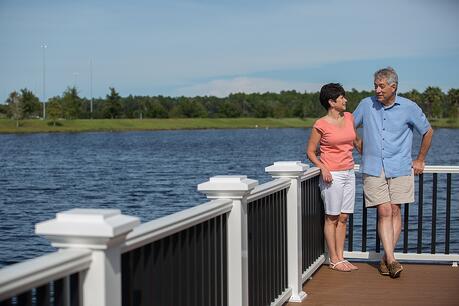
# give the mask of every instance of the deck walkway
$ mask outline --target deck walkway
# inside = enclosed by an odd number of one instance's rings
[[[454,268],[450,265],[403,264],[404,270],[400,278],[393,279],[379,275],[376,265],[367,263],[356,263],[360,270],[351,272],[340,272],[334,271],[323,265],[302,288],[309,296],[301,303],[287,303],[283,306],[334,305],[350,305],[354,306],[363,305],[377,306],[382,305],[386,306],[431,305],[439,306],[444,305],[459,305],[459,268]]]

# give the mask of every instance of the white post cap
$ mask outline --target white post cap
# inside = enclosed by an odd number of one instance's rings
[[[309,168],[309,165],[301,163],[300,161],[278,161],[280,162],[276,162],[272,165],[265,168],[265,171],[272,175],[272,177],[297,177],[303,175],[305,171]]]
[[[250,192],[254,187],[258,185],[258,180],[249,179],[245,176],[221,175],[223,176],[215,176],[210,178],[209,181],[202,183],[198,185],[198,191],[202,192],[209,198],[220,198],[239,199]]]
[[[44,236],[51,241],[51,244],[56,247],[64,247],[100,249],[105,249],[110,245],[116,242],[116,238],[123,237],[135,227],[140,224],[140,218],[121,214],[120,209],[72,209],[67,211],[61,212],[56,214],[56,218],[36,224],[35,229],[36,234]]]

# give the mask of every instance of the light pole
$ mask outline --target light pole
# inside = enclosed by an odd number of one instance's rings
[[[93,87],[93,78],[92,63],[92,59],[90,59],[90,99],[91,97],[90,104],[90,117],[92,120],[93,106],[93,91],[92,93]]]
[[[43,120],[47,119],[46,118],[46,103],[45,105],[46,97],[46,50],[47,46],[44,42],[41,46],[43,52],[42,53],[42,65],[43,63],[42,72],[42,77],[43,85],[42,83],[43,89],[42,87],[43,94],[43,98],[42,96],[43,102]]]

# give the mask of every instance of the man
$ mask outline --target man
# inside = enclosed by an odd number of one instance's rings
[[[430,147],[433,131],[426,117],[421,109],[415,102],[397,95],[398,83],[398,76],[393,68],[389,67],[378,70],[374,75],[374,85],[376,96],[363,99],[353,113],[356,127],[363,126],[363,142],[361,170],[363,174],[363,179],[366,207],[376,207],[379,215],[378,222],[378,233],[383,245],[385,254],[382,258],[378,270],[383,275],[389,275],[393,278],[399,277],[403,267],[394,257],[394,249],[401,233],[401,215],[400,204],[414,202],[414,176],[422,173],[425,165],[424,161]],[[422,136],[422,140],[417,158],[412,160],[411,147],[412,149],[413,128]]]

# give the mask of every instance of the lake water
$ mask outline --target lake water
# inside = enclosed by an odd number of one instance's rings
[[[52,251],[48,241],[34,234],[34,224],[54,217],[55,213],[74,208],[119,208],[125,214],[137,216],[144,222],[206,202],[206,197],[197,191],[196,185],[215,175],[240,174],[257,180],[261,183],[271,180],[263,169],[276,161],[297,160],[309,163],[305,157],[305,145],[311,129],[242,129],[238,130],[210,130],[63,134],[0,135],[0,266],[8,265]],[[459,130],[439,129],[435,133],[433,143],[426,164],[443,165],[459,165]],[[459,225],[458,192],[458,174],[453,179],[453,195],[452,224]],[[459,250],[459,231],[457,225],[452,234],[452,250]],[[439,196],[439,211],[443,202],[445,197]],[[415,140],[415,146],[419,145],[419,136]],[[358,196],[357,208],[360,200]]]

